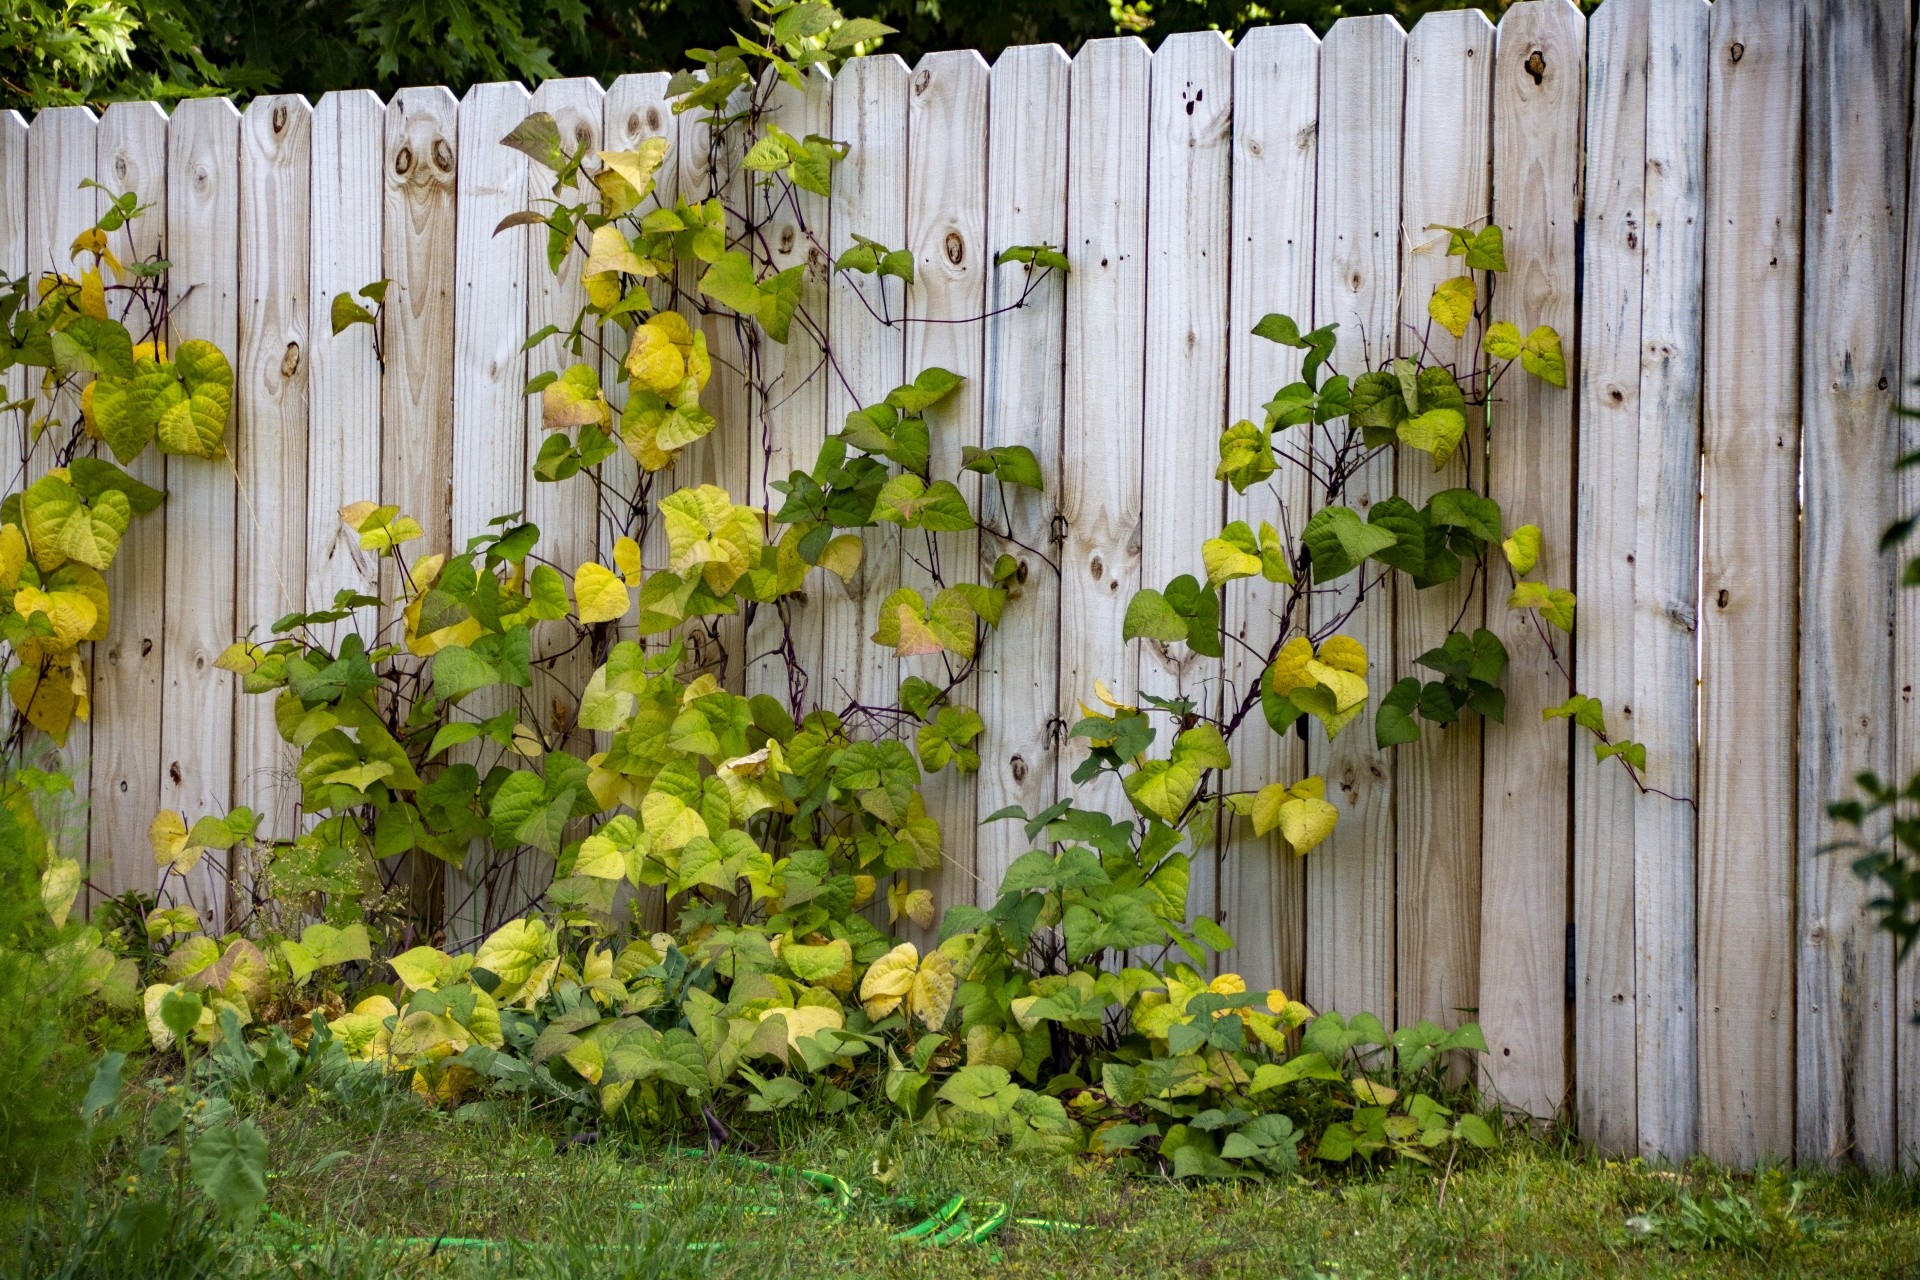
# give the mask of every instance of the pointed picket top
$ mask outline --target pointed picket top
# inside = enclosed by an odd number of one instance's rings
[[[1070,66],[1072,61],[1058,43],[1012,46],[1003,49],[992,65],[995,71],[1016,66],[1025,66],[1033,61],[1050,62]]]

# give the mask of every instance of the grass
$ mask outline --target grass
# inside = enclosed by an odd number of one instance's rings
[[[803,1180],[631,1141],[561,1142],[555,1130],[521,1113],[459,1118],[392,1093],[349,1109],[319,1098],[260,1111],[273,1154],[271,1217],[235,1241],[227,1257],[171,1274],[298,1277],[853,1277],[1249,1276],[1336,1280],[1395,1277],[1920,1277],[1920,1183],[1809,1173],[1797,1198],[1785,1173],[1734,1178],[1701,1162],[1676,1171],[1591,1159],[1569,1144],[1524,1138],[1442,1175],[1422,1170],[1234,1184],[1181,1185],[1080,1161],[960,1146],[864,1123],[788,1123],[761,1136],[771,1161],[837,1174],[859,1191],[848,1212]],[[1010,1224],[984,1244],[937,1248],[889,1238],[956,1194],[981,1214],[987,1202],[1005,1202],[1014,1216],[1085,1224],[1076,1232]],[[55,1274],[58,1250],[0,1266],[0,1274]],[[443,1237],[501,1242],[494,1248],[431,1241]],[[103,1189],[118,1173],[109,1161],[97,1173]]]

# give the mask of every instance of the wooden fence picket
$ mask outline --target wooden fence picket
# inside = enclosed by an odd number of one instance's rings
[[[1339,325],[1331,364],[1351,378],[1394,351],[1398,318],[1402,141],[1406,36],[1391,16],[1343,19],[1330,28],[1322,44],[1314,316],[1316,325]],[[1394,761],[1374,747],[1371,723],[1363,716],[1331,744],[1318,724],[1308,729],[1310,768],[1325,777],[1327,799],[1339,809],[1339,826],[1308,858],[1305,999],[1318,1007],[1371,1012],[1390,1024],[1394,1016],[1396,838],[1393,807]],[[1309,616],[1316,631],[1353,608],[1340,632],[1361,642],[1369,655],[1368,685],[1383,693],[1394,670],[1393,583],[1375,580],[1355,606],[1355,596],[1373,566],[1366,566],[1313,595]],[[1347,502],[1361,517],[1393,491],[1393,459],[1384,455],[1365,464],[1349,483]],[[1315,431],[1314,456],[1327,459],[1347,428],[1339,422]]]
[[[1700,1148],[1709,1157],[1744,1165],[1793,1155],[1793,1026],[1795,759],[1791,733],[1797,672],[1796,635],[1802,189],[1800,4],[1771,0],[1716,0],[1711,29],[1704,333],[1700,628],[1699,904]]]
[[[1447,256],[1451,226],[1478,228],[1490,214],[1491,92],[1496,32],[1485,16],[1472,9],[1424,16],[1408,36],[1401,203],[1402,277],[1396,352],[1451,364],[1464,387],[1484,372],[1479,320],[1458,339],[1428,317],[1428,304],[1436,285],[1467,273],[1461,258]],[[1470,713],[1448,727],[1424,725],[1422,739],[1394,749],[1395,818],[1400,850],[1397,897],[1397,1001],[1399,1021],[1457,1025],[1478,1003],[1482,719]],[[1456,582],[1419,591],[1401,587],[1396,604],[1396,658],[1392,678],[1436,679],[1437,672],[1416,665],[1419,656],[1442,643],[1451,629],[1471,633],[1484,620],[1484,598],[1478,595],[1468,613],[1468,593],[1487,591],[1465,571]],[[1419,508],[1439,490],[1485,486],[1484,415],[1468,424],[1472,438],[1447,466],[1437,471],[1425,455],[1406,451],[1397,459],[1396,494]]]
[[[987,447],[1022,445],[1033,451],[1047,488],[1041,492],[988,486],[982,514],[1012,531],[1015,542],[985,539],[982,563],[1010,554],[1019,565],[1001,626],[989,640],[976,707],[996,736],[982,738],[977,804],[980,819],[1012,804],[1036,814],[1053,802],[1066,779],[1056,778],[1060,733],[1055,726],[1060,693],[1058,665],[1060,581],[1056,524],[1063,468],[1061,440],[1066,281],[1055,274],[1012,310],[1028,289],[1028,270],[1019,263],[989,264],[985,311],[982,439]],[[995,255],[1011,245],[1066,245],[1070,62],[1058,46],[1007,48],[992,67],[989,109],[987,236],[982,251]],[[979,906],[992,906],[1004,868],[1030,847],[1018,822],[1001,822],[979,827],[976,839]]]
[[[1541,646],[1529,617],[1504,609],[1497,593],[1487,624],[1508,647],[1505,725],[1484,736],[1481,954],[1479,1016],[1490,1048],[1481,1079],[1508,1102],[1536,1116],[1554,1115],[1567,1100],[1566,1051],[1569,730],[1562,721],[1542,722],[1541,710],[1566,700],[1566,677]],[[1523,0],[1508,9],[1498,28],[1495,59],[1493,165],[1494,220],[1505,229],[1506,287],[1526,326],[1550,325],[1564,337],[1569,385],[1578,386],[1575,238],[1581,199],[1581,150],[1585,71],[1585,19],[1570,0]],[[1543,552],[1534,577],[1563,587],[1573,580],[1574,396],[1519,375],[1504,381],[1490,424],[1495,443],[1487,484],[1509,528],[1534,523],[1543,533]]]
[[[532,113],[531,95],[519,82],[473,85],[460,101],[456,126],[454,327],[451,441],[450,545],[457,549],[486,532],[496,517],[526,510],[531,479],[527,461],[527,360],[522,344],[529,333],[529,274],[537,260],[539,238],[527,227],[496,231],[504,217],[528,208],[531,161],[500,141]],[[474,841],[463,864],[446,872],[446,915],[451,936],[465,940],[481,934],[492,915],[511,909],[510,870],[493,860],[485,841]],[[463,700],[464,713],[484,720],[515,705],[507,689],[485,689]],[[505,755],[496,742],[482,738],[455,749],[450,756],[486,772]]]
[[[1125,38],[1087,41],[1073,59],[1070,83],[1067,224],[1071,273],[1066,283],[1066,335],[1061,458],[1074,460],[1060,476],[1059,508],[1066,538],[1058,556],[1061,570],[1058,717],[1069,731],[1087,705],[1104,712],[1093,696],[1102,683],[1119,702],[1132,703],[1137,691],[1133,647],[1120,641],[1127,604],[1141,585],[1141,453],[1144,398],[1148,152],[1147,109],[1152,57],[1143,42]],[[1059,792],[1084,807],[1127,813],[1126,796],[1110,779],[1074,789],[1070,775],[1087,757],[1086,747],[1069,739],[1059,759]]]
[[[1920,1169],[1920,952],[1909,953],[1895,973],[1895,1123],[1898,1166],[1909,1173]],[[1893,674],[1895,747],[1893,780],[1902,784],[1920,773],[1920,639],[1920,592],[1906,584],[1903,577],[1895,597]],[[1897,404],[1911,407],[1920,396],[1920,220],[1913,211],[1920,208],[1920,138],[1915,138],[1909,157],[1907,221],[1905,232],[1906,273]],[[1895,510],[1901,517],[1920,510],[1920,477],[1909,467],[1897,473]],[[1904,457],[1920,449],[1920,424],[1903,414],[1897,421],[1899,454]],[[1901,566],[1914,555],[1911,542],[1887,557]],[[1916,95],[1914,111],[1920,118],[1920,95]],[[1797,6],[1787,17],[1799,18]],[[1913,38],[1920,43],[1920,29]]]
[[[309,193],[306,367],[309,414],[306,509],[307,609],[329,609],[339,590],[375,595],[379,584],[379,561],[341,521],[339,510],[350,503],[379,499],[381,470],[381,369],[374,327],[356,324],[334,335],[331,318],[332,299],[344,292],[371,312],[375,305],[357,291],[383,278],[385,104],[369,90],[328,93],[313,108],[311,185]],[[364,606],[350,619],[319,630],[327,642],[374,625],[378,611]]]
[[[851,60],[840,71],[833,90],[832,137],[851,146],[846,159],[834,167],[829,248],[835,262],[853,244],[856,233],[896,249],[907,240],[905,193],[908,179],[909,72],[899,57],[885,55]],[[866,530],[863,566],[848,586],[833,578],[818,578],[824,633],[819,685],[809,693],[813,705],[837,711],[852,705],[890,704],[897,689],[897,659],[870,640],[882,598],[896,586],[900,540],[889,525]],[[830,283],[828,309],[836,371],[828,386],[826,430],[838,431],[851,411],[880,401],[905,377],[905,348],[899,320],[906,306],[900,282],[841,272]]]
[[[107,638],[94,646],[94,702],[113,711],[96,719],[93,732],[92,821],[89,837],[89,878],[99,895],[117,895],[133,889],[153,893],[159,877],[152,856],[145,856],[147,826],[160,806],[160,742],[165,601],[165,504],[131,528],[106,576],[110,605]],[[164,258],[167,115],[156,103],[111,104],[102,115],[97,138],[97,173],[109,199],[130,191],[151,208],[112,238],[114,252],[127,262]],[[151,449],[127,467],[132,476],[156,488],[165,488],[165,459]],[[142,328],[140,317],[120,315],[130,329]]]
[[[1180,574],[1206,579],[1198,547],[1219,532],[1224,503],[1222,482],[1215,477],[1218,438],[1225,428],[1230,251],[1233,49],[1217,31],[1170,35],[1154,53],[1149,112],[1145,414],[1142,448],[1141,585],[1161,589]],[[1192,652],[1186,644],[1141,640],[1135,649],[1140,694],[1189,699],[1201,714],[1216,714],[1220,697],[1221,661]],[[1187,914],[1211,916],[1217,911],[1217,868],[1211,856],[1196,856],[1188,869]],[[1160,751],[1170,748],[1174,733],[1161,729]]]
[[[960,472],[964,446],[979,447],[982,439],[983,314],[993,248],[987,241],[989,67],[977,52],[926,54],[909,79],[908,159],[905,248],[914,256],[914,284],[907,292],[906,375],[914,378],[927,368],[941,367],[966,379],[946,401],[929,411],[931,472],[934,477],[958,476],[971,508],[979,510],[979,476]],[[937,904],[970,903],[976,899],[976,775],[951,768],[923,778],[922,794],[942,833],[942,864],[923,878]],[[978,531],[931,536],[909,529],[901,534],[900,584],[915,588],[930,602],[937,591],[931,571],[935,553],[947,584],[982,581]],[[900,659],[898,675],[946,683],[947,655]],[[938,944],[937,928],[918,929],[904,920],[899,924],[923,946]]]
[[[1806,64],[1804,297],[1802,317],[1802,480],[1798,840],[1797,1155],[1804,1162],[1855,1160],[1886,1169],[1895,1157],[1893,984],[1891,946],[1862,908],[1874,891],[1853,876],[1846,859],[1818,852],[1835,835],[1824,806],[1849,792],[1858,771],[1892,775],[1891,573],[1878,548],[1879,533],[1892,517],[1890,410],[1900,372],[1898,327],[1907,184],[1905,137],[1910,107],[1908,6],[1892,0],[1832,0],[1809,8],[1804,38]]]
[[[773,514],[781,510],[785,496],[770,486],[797,470],[811,472],[830,426],[825,415],[832,375],[819,336],[796,321],[785,344],[762,340],[762,374],[770,393],[750,425],[748,502]],[[766,235],[770,271],[805,264],[800,304],[823,330],[828,322],[830,207],[828,198],[792,187],[792,200],[782,199],[783,187],[773,183],[754,192],[763,216],[773,219]],[[776,82],[769,99],[769,118],[793,137],[831,136],[833,80],[820,68],[809,73],[804,94],[784,82]],[[784,635],[778,609],[760,606],[746,635],[747,692],[768,694],[789,702],[788,667],[778,652]],[[810,674],[819,672],[823,621],[817,608],[802,606],[789,610],[787,624],[795,662]],[[815,569],[805,587],[809,601],[838,585],[828,583],[829,571]],[[789,526],[769,525],[769,536],[778,539]]]
[[[1301,373],[1301,352],[1252,335],[1257,322],[1270,312],[1290,315],[1306,329],[1313,324],[1320,41],[1308,27],[1256,28],[1234,48],[1231,261],[1226,419],[1265,423],[1264,402]],[[1222,829],[1217,910],[1237,948],[1218,963],[1241,974],[1251,989],[1279,987],[1292,996],[1302,989],[1306,940],[1305,865],[1275,832],[1258,838],[1246,821],[1235,819]],[[1230,640],[1223,665],[1225,704],[1229,712],[1257,690],[1289,590],[1257,577],[1234,582],[1223,594],[1223,626]],[[1306,747],[1297,737],[1268,732],[1256,707],[1247,730],[1232,743],[1234,762],[1225,782],[1230,791],[1249,791],[1277,781],[1291,785],[1306,774]],[[1311,485],[1298,468],[1282,467],[1265,485],[1225,495],[1227,520],[1244,520],[1256,533],[1264,520],[1289,540],[1297,538],[1311,510]],[[1290,429],[1278,437],[1296,451],[1310,448],[1304,429]],[[1260,653],[1252,656],[1233,637]]]
[[[80,184],[96,179],[97,117],[86,107],[63,107],[38,113],[30,127],[27,224],[28,260],[42,268],[75,277],[92,259],[84,257],[76,263],[70,248],[73,239],[96,222],[98,215],[98,191]],[[75,797],[91,796],[92,724],[76,715],[55,758],[72,779]],[[25,443],[23,485],[43,477],[57,462],[52,453],[62,436],[51,431]],[[79,406],[71,394],[62,394],[52,406],[55,417],[70,421]],[[81,660],[91,665],[91,645],[82,649]],[[90,670],[81,679],[90,680]]]
[[[213,664],[236,635],[236,580],[232,556],[210,553],[210,548],[234,548],[238,535],[236,477],[231,465],[187,457],[167,458],[165,672],[161,726],[161,804],[194,822],[199,816],[224,814],[233,803],[233,710],[238,691],[232,675]],[[169,256],[170,350],[185,340],[204,339],[230,355],[239,349],[239,112],[224,98],[182,101],[170,119],[168,133],[165,242]],[[210,931],[224,926],[227,891],[224,856],[211,851],[186,886]]]
[[[236,628],[259,638],[272,634],[274,620],[305,607],[308,527],[309,199],[311,180],[312,111],[304,98],[291,95],[255,98],[242,117],[240,161],[241,318],[235,373],[235,457],[239,486],[236,559]],[[235,800],[260,813],[262,837],[288,840],[295,836],[300,794],[293,776],[295,757],[278,732],[273,698],[238,691],[235,713]]]

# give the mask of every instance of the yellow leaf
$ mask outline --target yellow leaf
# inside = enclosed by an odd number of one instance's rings
[[[859,534],[847,533],[832,538],[820,554],[818,565],[832,572],[845,583],[850,584],[859,571],[864,555],[864,542]]]
[[[1307,638],[1297,636],[1284,645],[1267,671],[1269,687],[1279,696],[1287,696],[1297,689],[1315,683],[1305,670],[1314,657],[1313,646]]]
[[[52,652],[59,653],[70,651],[94,630],[98,617],[98,612],[93,602],[77,592],[57,591],[50,594],[29,586],[15,591],[12,603],[14,609],[24,618],[30,618],[37,614],[45,617],[52,628],[53,635],[39,637]]]
[[[614,564],[628,587],[639,587],[642,579],[642,558],[641,549],[636,541],[629,536],[623,535],[617,539],[613,549]]]
[[[78,860],[54,855],[50,860],[41,880],[41,900],[56,928],[64,927],[83,880],[83,872]]]
[[[265,650],[261,646],[242,640],[230,644],[215,661],[216,668],[243,675],[250,674],[257,670],[266,656]]]
[[[1338,810],[1334,805],[1322,799],[1310,797],[1292,799],[1280,807],[1278,817],[1281,833],[1297,855],[1303,855],[1319,844],[1333,832],[1338,820]]]
[[[28,553],[26,540],[22,531],[17,525],[10,523],[0,527],[0,588],[11,589],[15,586],[26,563]]]
[[[869,967],[860,987],[860,999],[868,1017],[876,1021],[885,1017],[899,1007],[913,987],[920,960],[917,948],[911,943],[902,943],[878,959]]]
[[[1469,274],[1447,280],[1436,286],[1428,306],[1429,314],[1456,338],[1463,337],[1472,319],[1477,293],[1474,280]]]
[[[676,312],[662,312],[635,328],[625,364],[634,382],[663,396],[675,393],[686,374],[686,354],[691,345],[691,333]],[[669,315],[679,324],[668,321]]]
[[[1103,680],[1096,678],[1094,684],[1094,689],[1098,700],[1112,710],[1132,713],[1139,709],[1135,706],[1125,704],[1118,700]]]
[[[161,810],[150,823],[148,834],[149,841],[157,866],[170,869],[179,874],[187,874],[198,864],[205,851],[203,847],[188,844],[188,829],[181,814],[173,810]]]
[[[938,1030],[946,1020],[956,988],[952,960],[942,952],[936,951],[925,956],[915,974],[906,1001],[909,1013],[930,1030]]]
[[[1317,657],[1321,664],[1362,677],[1368,673],[1368,656],[1362,643],[1351,636],[1336,635],[1327,639],[1321,646]]]
[[[617,620],[625,616],[631,606],[631,597],[626,583],[612,571],[597,563],[588,562],[581,565],[575,575],[574,584],[577,612],[580,622],[586,625]]]
[[[905,883],[897,879],[888,886],[889,924],[897,923],[903,915],[923,928],[931,927],[934,916],[933,896],[928,889],[909,889]]]
[[[853,878],[855,889],[855,897],[852,905],[856,910],[864,906],[872,900],[877,888],[877,881],[874,876],[865,874],[855,874]]]
[[[1538,561],[1542,544],[1542,533],[1538,526],[1528,524],[1515,529],[1512,534],[1503,541],[1502,546],[1509,563],[1517,575],[1523,576],[1532,571]]]
[[[108,242],[107,234],[97,226],[81,232],[70,245],[70,260],[76,259],[83,253],[90,253],[99,256],[107,252]]]
[[[588,257],[582,269],[585,275],[621,273],[637,276],[652,276],[658,274],[653,264],[637,255],[616,223],[606,223],[593,232]]]
[[[106,321],[108,317],[103,281],[99,269],[95,267],[87,269],[82,275],[77,305],[82,314],[99,321]]]
[[[784,1021],[788,1046],[795,1047],[800,1039],[830,1028],[839,1029],[845,1026],[844,1014],[840,1010],[820,1005],[808,1005],[797,1008],[777,1007],[765,1010],[760,1015],[760,1022],[777,1016]]]

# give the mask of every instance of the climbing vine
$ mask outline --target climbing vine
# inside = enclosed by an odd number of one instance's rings
[[[604,554],[571,564],[517,511],[450,551],[421,554],[417,514],[364,500],[339,512],[359,546],[390,564],[380,594],[352,591],[234,642],[219,664],[272,706],[299,791],[299,831],[262,836],[256,814],[157,815],[149,834],[168,894],[116,902],[156,1046],[218,1041],[271,1021],[409,1074],[417,1091],[442,1102],[502,1089],[657,1125],[884,1098],[914,1125],[1215,1175],[1491,1145],[1495,1132],[1447,1092],[1447,1056],[1485,1050],[1476,1026],[1387,1028],[1247,986],[1226,968],[1233,937],[1188,902],[1192,862],[1229,815],[1307,855],[1339,822],[1320,776],[1273,778],[1238,792],[1222,782],[1243,733],[1344,732],[1368,710],[1382,750],[1474,716],[1504,719],[1506,646],[1490,629],[1454,627],[1375,700],[1367,650],[1343,630],[1370,594],[1467,581],[1466,602],[1498,587],[1552,654],[1573,625],[1573,594],[1537,576],[1542,537],[1472,485],[1489,409],[1509,376],[1566,387],[1561,336],[1498,313],[1501,227],[1446,228],[1460,272],[1433,291],[1429,325],[1486,336],[1469,364],[1432,359],[1426,329],[1379,367],[1334,368],[1335,330],[1267,315],[1253,334],[1301,353],[1301,376],[1219,437],[1219,477],[1241,493],[1269,492],[1282,466],[1307,477],[1314,509],[1228,524],[1195,551],[1200,568],[1131,597],[1124,639],[1220,659],[1230,641],[1259,659],[1260,680],[1235,696],[1118,699],[1105,686],[1068,734],[1087,748],[1075,784],[1114,774],[1131,811],[1103,813],[1072,797],[987,819],[1019,823],[1032,849],[1011,864],[990,907],[934,900],[947,838],[921,792],[928,776],[977,771],[985,725],[968,691],[1016,596],[1016,549],[1055,572],[1006,517],[1008,486],[1043,491],[1047,479],[1029,447],[935,449],[962,377],[932,366],[866,404],[840,368],[812,287],[830,275],[884,328],[918,322],[896,302],[915,287],[913,254],[859,234],[835,257],[808,223],[806,196],[829,196],[846,144],[783,129],[774,99],[889,33],[814,0],[759,2],[753,30],[671,81],[675,108],[705,126],[704,186],[662,199],[663,138],[620,151],[573,147],[551,115],[532,114],[503,140],[550,174],[547,196],[500,224],[544,236],[546,266],[585,297],[575,316],[527,336],[568,356],[530,381],[544,434],[533,477],[594,510]],[[105,634],[104,586],[89,594],[134,513],[160,500],[118,468],[147,447],[221,458],[232,374],[205,342],[164,348],[165,307],[141,302],[142,338],[104,318],[99,266],[78,280],[12,286],[14,351],[46,351],[48,401],[81,406],[62,464],[0,510],[14,699],[28,722],[57,735],[85,709],[76,646]],[[880,602],[860,626],[904,672],[889,703],[861,702],[807,671],[795,630],[837,580]],[[790,365],[773,354],[802,337],[855,407],[805,467],[775,478]],[[1426,500],[1349,505],[1350,485],[1374,459],[1403,450],[1464,464],[1465,483]],[[671,477],[723,425],[754,440],[768,500]],[[226,935],[210,937],[180,885],[211,849],[230,850],[245,882]],[[1647,791],[1645,748],[1609,737],[1601,705],[1573,689],[1544,715],[1573,719]],[[1281,590],[1268,635],[1222,633],[1222,589],[1255,577]],[[1024,280],[1012,308],[1072,266],[1058,245],[991,246]],[[382,328],[386,281],[332,299],[333,328]],[[753,423],[723,423],[709,392],[716,375],[746,387]],[[781,269],[769,248],[777,219],[813,251]],[[1309,621],[1313,595],[1341,602]]]

